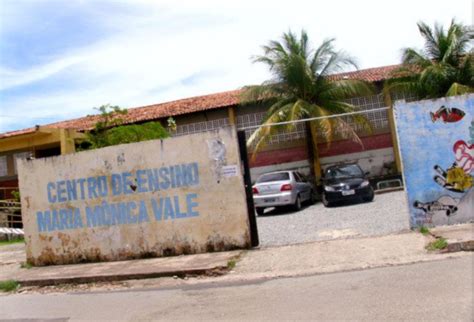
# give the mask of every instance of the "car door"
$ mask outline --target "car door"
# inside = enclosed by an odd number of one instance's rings
[[[298,172],[294,172],[293,174],[295,178],[297,189],[297,190],[301,197],[303,201],[308,200],[310,197],[310,189],[308,189],[308,185],[304,180],[302,176]]]
[[[300,172],[299,175],[301,178],[304,184],[304,188],[307,195],[308,200],[310,200],[312,199],[312,195],[313,187],[311,183],[307,180],[305,176],[303,176]]]

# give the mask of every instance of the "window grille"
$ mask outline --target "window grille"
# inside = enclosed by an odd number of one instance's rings
[[[7,162],[7,157],[5,156],[0,156],[0,177],[6,176],[8,175]]]
[[[224,118],[210,121],[199,122],[181,125],[177,124],[176,132],[171,135],[173,136],[180,136],[184,135],[198,133],[213,130],[224,127],[229,126],[228,118]]]

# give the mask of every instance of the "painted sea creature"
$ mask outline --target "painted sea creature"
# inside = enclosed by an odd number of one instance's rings
[[[452,123],[460,121],[465,115],[465,112],[457,108],[448,108],[443,105],[435,112],[430,112],[431,118],[433,122],[435,122],[439,120],[441,120],[445,123]]]
[[[435,165],[434,169],[438,175],[434,176],[434,181],[443,187],[451,191],[456,192],[462,193],[470,189],[474,185],[473,181],[473,177],[466,173],[464,171],[462,168],[458,167],[455,162],[451,167],[446,170],[442,169],[439,165]]]

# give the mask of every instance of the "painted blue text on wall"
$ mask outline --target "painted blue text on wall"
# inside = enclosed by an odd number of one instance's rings
[[[122,202],[112,202],[102,201],[102,198],[111,197],[120,201],[120,196],[159,191],[161,192],[172,189],[195,186],[199,185],[199,171],[197,163],[188,163],[152,169],[140,169],[130,172],[114,173],[108,176],[100,176],[57,181],[47,183],[47,199],[51,208],[36,213],[38,232],[49,232],[74,229],[130,224],[138,224],[152,220],[161,221],[198,217],[198,195],[194,193],[187,193],[181,198],[177,195],[162,195],[153,199]],[[86,205],[83,209],[69,206],[68,201],[91,200],[94,205]],[[58,207],[62,203],[66,204]]]

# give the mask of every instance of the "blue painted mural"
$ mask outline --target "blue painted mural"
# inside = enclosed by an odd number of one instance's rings
[[[411,226],[452,224],[466,222],[474,220],[474,94],[431,100],[427,100],[408,103],[401,101],[396,103],[394,109],[406,190],[409,206]]]

